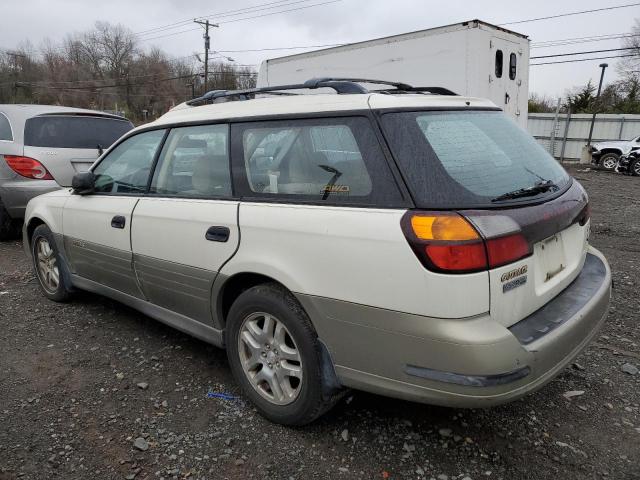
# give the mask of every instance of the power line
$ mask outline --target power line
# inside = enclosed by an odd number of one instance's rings
[[[226,53],[232,53],[255,52],[269,51],[290,50],[298,49],[315,48],[322,48],[342,46],[347,44],[342,43],[340,44],[334,44],[312,45],[301,46],[279,47],[264,48],[252,49],[224,50],[217,50],[217,52]]]
[[[34,82],[17,82],[21,85],[37,88],[42,88],[66,90],[85,90],[92,91],[105,88],[131,87],[136,86],[152,85],[159,82],[163,82],[184,79],[191,79],[199,74],[185,74],[166,78],[156,79],[146,82],[113,84],[109,85],[87,86],[67,86],[42,85]],[[246,72],[215,72],[208,72],[211,75],[247,77],[251,77],[255,75],[254,73]]]
[[[220,17],[232,15],[232,14],[239,15],[242,13],[252,13],[253,10],[270,5],[281,4],[292,0],[280,0],[259,4],[249,7],[206,15],[197,17],[195,19],[204,19],[214,17],[220,18]],[[194,18],[190,18],[184,20],[138,32],[134,32],[134,35],[143,35],[151,33],[157,33],[157,32],[172,28],[176,28],[179,26],[188,24],[192,22]],[[304,1],[312,1],[310,0],[301,0]],[[271,8],[277,8],[272,6]]]
[[[535,42],[531,43],[531,48],[548,48],[557,46],[561,46],[584,43],[605,41],[636,37],[640,36],[640,34],[607,34],[609,35],[604,35],[585,37],[579,37],[563,39]]]
[[[553,64],[568,63],[588,61],[594,60],[611,59],[615,58],[634,57],[638,57],[638,54],[627,54],[623,55],[598,57],[582,59],[577,59],[558,61],[529,64],[531,66],[546,65]]]
[[[549,55],[539,56],[530,57],[530,59],[540,59],[545,58],[560,57],[578,55],[598,53],[603,53],[608,52],[619,51],[636,50],[636,47],[627,47],[629,48],[624,48],[608,49],[587,51],[566,53]]]
[[[500,23],[499,26],[519,24],[552,19],[583,14],[596,12],[605,11],[636,6],[640,5],[640,2],[636,3],[614,6],[601,8],[567,13],[550,16],[521,20]]]
[[[219,22],[216,23],[221,24],[234,23],[236,22],[254,19],[294,11],[335,3],[343,1],[344,0],[332,0],[323,2],[310,5],[305,5],[300,7],[282,10],[276,12],[272,12],[259,15],[252,16],[236,19]],[[189,29],[157,36],[156,37],[146,38],[141,39],[140,41],[147,41],[166,37],[189,32],[196,30],[200,30],[197,28],[195,29]]]

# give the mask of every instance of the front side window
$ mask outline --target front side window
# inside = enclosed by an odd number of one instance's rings
[[[175,195],[187,197],[215,197],[231,195],[231,181],[228,148],[228,125],[206,125],[189,127],[173,128],[170,132],[166,140],[155,171],[151,186],[150,193],[162,195]]]
[[[11,126],[8,119],[4,114],[0,112],[0,140],[8,141],[12,141],[13,139]]]
[[[515,53],[511,53],[510,55],[509,70],[509,77],[511,80],[515,80],[517,72],[517,58]]]
[[[502,50],[497,50],[495,56],[495,75],[498,79],[502,77],[503,69],[503,54]]]
[[[278,197],[284,199],[296,198],[311,201],[342,203],[397,203],[401,197],[368,119],[358,117],[351,118],[298,120],[247,124],[241,128],[241,144],[248,194],[254,197]]]
[[[135,135],[125,140],[108,153],[92,171],[96,177],[94,192],[98,193],[127,194],[144,193],[147,187],[151,168],[157,151],[164,135],[165,130],[154,130]]]
[[[383,118],[383,123],[395,155],[414,195],[418,206],[426,208],[479,208],[499,206],[502,202],[494,201],[502,195],[520,189],[532,187],[538,183],[550,181],[561,189],[570,182],[570,178],[561,166],[525,131],[521,129],[501,112],[487,111],[461,111],[457,112],[410,112],[385,114]],[[517,202],[536,201],[549,193],[542,193],[537,196],[525,197]]]
[[[25,145],[36,147],[59,148],[92,149],[107,149],[119,138],[134,127],[128,120],[105,117],[95,117],[84,115],[43,115],[28,119],[25,124],[24,141]]]

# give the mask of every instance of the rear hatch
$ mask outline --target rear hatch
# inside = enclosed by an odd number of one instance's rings
[[[471,265],[459,275],[486,270],[491,317],[505,326],[510,326],[543,306],[570,284],[581,271],[586,254],[589,228],[588,198],[584,190],[533,138],[498,111],[459,110],[455,111],[428,111],[387,113],[382,116],[382,124],[393,153],[419,210],[428,212],[436,218],[440,215],[459,215],[474,227],[484,245],[484,264]],[[474,241],[452,242],[460,255],[459,247]],[[424,264],[429,268],[429,258]]]
[[[75,173],[87,171],[103,151],[125,133],[134,127],[128,120],[109,116],[63,113],[65,114],[49,114],[41,115],[28,119],[25,124],[24,141],[24,156],[36,159],[47,169],[58,183],[63,186],[70,186]]]

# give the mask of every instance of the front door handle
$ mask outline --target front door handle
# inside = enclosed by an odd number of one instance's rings
[[[230,234],[230,230],[228,227],[220,226],[211,226],[207,231],[205,235],[206,240],[210,241],[223,242],[227,242],[229,238]]]
[[[111,227],[119,229],[125,229],[126,219],[124,216],[117,215],[112,218],[111,223]]]

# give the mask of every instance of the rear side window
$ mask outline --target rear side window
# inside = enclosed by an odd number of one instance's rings
[[[501,78],[503,73],[503,54],[502,50],[497,50],[495,56],[495,75],[497,78]]]
[[[248,196],[268,198],[291,199],[331,203],[397,205],[403,201],[368,118],[359,117],[348,118],[297,120],[245,124],[234,126],[234,136],[242,163],[238,166],[242,173],[242,186]]]
[[[215,197],[231,195],[231,184],[228,148],[228,125],[206,125],[199,126],[175,128],[171,130],[165,142],[151,185],[150,193],[165,195],[175,195],[187,197]]]
[[[564,170],[533,138],[500,112],[460,111],[456,112],[411,112],[387,114],[383,117],[383,123],[393,150],[419,206],[427,208],[474,208],[500,205],[492,200],[501,195],[518,189],[533,187],[536,183],[550,180],[562,189],[571,180]],[[541,196],[531,196],[517,201],[539,200]]]
[[[8,119],[4,114],[0,112],[0,140],[8,141],[12,141],[13,139],[11,126]]]
[[[510,55],[509,70],[509,77],[511,80],[515,80],[517,72],[517,57],[515,53],[511,53]]]
[[[129,121],[108,118],[85,116],[45,115],[28,119],[25,125],[24,141],[25,145],[36,147],[63,148],[90,149],[107,148],[125,133],[134,128]]]

